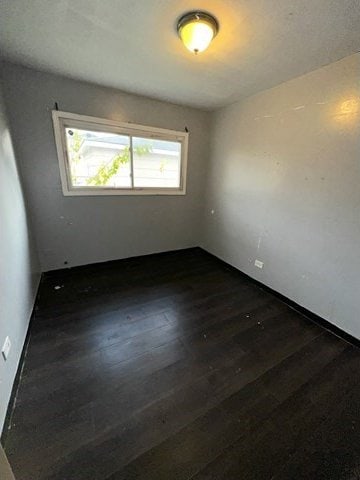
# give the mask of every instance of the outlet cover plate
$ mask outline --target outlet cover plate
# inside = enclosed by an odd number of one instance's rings
[[[2,348],[2,352],[1,352],[4,359],[5,361],[8,358],[11,346],[11,342],[9,337],[7,336],[5,340]]]

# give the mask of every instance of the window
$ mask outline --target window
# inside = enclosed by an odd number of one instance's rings
[[[57,111],[53,111],[53,122],[63,191],[64,195],[118,195],[165,194],[170,195],[185,194],[188,133],[129,124]]]

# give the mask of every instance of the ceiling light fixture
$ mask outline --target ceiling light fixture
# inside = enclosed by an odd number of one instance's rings
[[[178,21],[177,26],[177,31],[180,38],[186,47],[192,52],[196,54],[205,50],[206,50],[213,39],[217,35],[219,28],[219,24],[215,17],[205,12],[199,11],[185,13]]]

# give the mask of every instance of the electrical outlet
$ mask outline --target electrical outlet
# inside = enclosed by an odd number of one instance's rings
[[[263,268],[264,264],[265,263],[261,261],[256,259],[254,263],[256,267],[257,267],[261,269]]]
[[[11,347],[11,342],[9,337],[7,336],[3,345],[2,350],[2,355],[5,361],[8,358]]]

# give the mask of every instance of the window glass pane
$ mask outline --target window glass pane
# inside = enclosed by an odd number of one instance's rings
[[[131,187],[130,144],[130,138],[125,135],[72,128],[66,128],[65,130],[72,186],[77,187],[114,187],[123,188]]]
[[[180,184],[181,148],[181,143],[147,138],[133,137],[133,152],[134,174],[134,187],[171,188],[179,188]]]

